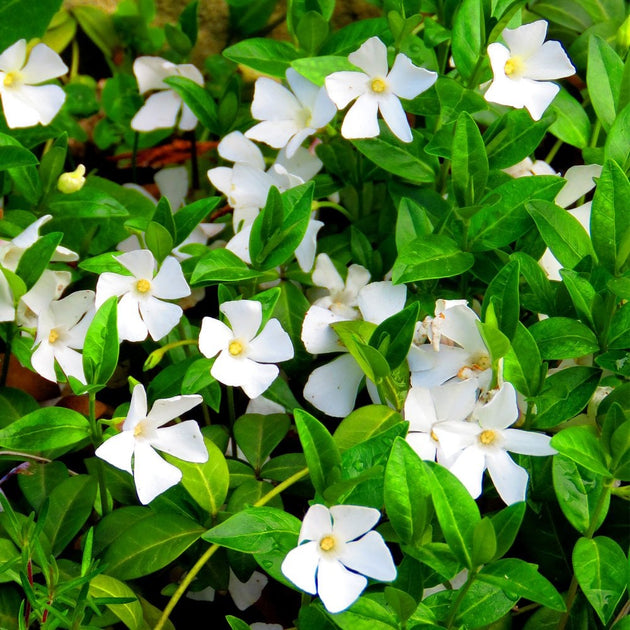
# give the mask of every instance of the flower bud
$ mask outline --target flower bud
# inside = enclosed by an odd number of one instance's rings
[[[67,172],[60,175],[58,179],[57,186],[59,191],[65,194],[70,194],[78,191],[82,188],[86,181],[85,174],[86,170],[84,165],[80,164],[73,172]]]

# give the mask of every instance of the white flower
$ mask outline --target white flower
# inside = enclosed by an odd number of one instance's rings
[[[15,320],[15,312],[13,296],[11,289],[2,269],[0,269],[0,322],[11,321]]]
[[[30,290],[22,296],[18,304],[16,321],[20,325],[26,327],[36,327],[39,314],[48,307],[53,300],[58,300],[69,285],[72,279],[71,272],[45,269],[40,277]]]
[[[50,381],[57,382],[54,366],[55,360],[67,376],[73,376],[85,384],[85,378],[82,365],[82,355],[77,351],[83,348],[86,333],[94,314],[94,292],[89,290],[75,292],[60,300],[50,302],[47,308],[39,314],[36,338],[34,344],[35,349],[31,357],[31,363],[34,370]]]
[[[484,96],[487,101],[517,108],[526,108],[534,120],[539,120],[558,92],[560,87],[548,81],[574,75],[575,69],[559,42],[555,41],[544,42],[547,30],[547,23],[544,19],[512,29],[506,29],[501,33],[508,47],[494,42],[487,47],[494,76],[493,81]]]
[[[327,610],[332,613],[337,613],[349,607],[360,595],[367,585],[367,577],[386,582],[396,579],[396,569],[390,552],[380,534],[371,530],[380,518],[380,512],[373,508],[349,505],[339,505],[329,508],[318,504],[310,507],[303,520],[297,547],[288,553],[281,566],[282,573],[298,587],[310,594],[318,594]]]
[[[531,158],[527,157],[520,162],[502,170],[509,175],[516,178],[539,175],[557,175],[556,171],[548,164],[542,160],[533,161]]]
[[[529,455],[551,455],[557,453],[549,444],[550,438],[544,434],[516,429],[508,429],[518,418],[517,394],[513,386],[506,381],[488,403],[477,407],[473,412],[470,422],[444,422],[435,425],[433,429],[446,456],[452,462],[449,466],[449,470],[456,475],[474,499],[481,495],[483,472],[487,468],[496,489],[503,501],[508,505],[525,499],[528,477],[527,471],[515,463],[507,451]]]
[[[211,369],[211,373],[214,378],[225,385],[242,387],[243,391],[251,398],[255,398],[264,392],[277,377],[279,370],[275,363],[293,358],[294,353],[291,341],[277,319],[270,319],[258,334],[262,321],[262,304],[256,300],[226,301],[220,306],[220,310],[229,321],[231,328],[219,320],[211,317],[203,317],[199,339],[199,348],[202,354],[209,358],[218,355]]]
[[[152,131],[157,129],[174,127],[177,123],[180,129],[187,131],[194,129],[198,121],[194,114],[177,93],[163,82],[166,77],[179,76],[190,79],[199,85],[203,86],[203,77],[199,70],[192,64],[185,64],[177,65],[159,57],[144,56],[138,58],[134,61],[133,68],[141,94],[152,90],[156,90],[131,120],[131,127],[137,131]],[[178,123],[177,119],[181,110],[181,115]]]
[[[275,148],[282,148],[286,146],[287,157],[291,158],[305,139],[329,123],[336,113],[336,108],[328,96],[324,87],[320,88],[291,68],[287,68],[286,77],[292,92],[274,80],[264,77],[257,79],[251,109],[253,118],[263,121],[245,132],[246,137],[265,143]]]
[[[379,110],[391,131],[403,142],[411,142],[412,134],[399,98],[412,99],[431,87],[437,78],[437,73],[414,66],[406,55],[399,53],[390,72],[388,74],[387,49],[384,43],[377,37],[371,37],[359,49],[348,56],[350,62],[360,68],[363,72],[344,71],[333,73],[326,78],[325,83],[329,96],[339,109],[344,109],[352,100],[357,100],[347,113],[342,124],[341,133],[346,138],[368,138],[376,136],[380,133],[376,115]]]
[[[263,590],[268,582],[267,576],[255,570],[246,582],[241,582],[230,566],[229,573],[229,577],[228,590],[237,608],[242,611],[250,607],[259,600]],[[186,595],[187,598],[198,601],[214,601],[216,592],[213,587],[209,586],[200,591],[189,591]]]
[[[149,335],[156,341],[167,335],[179,321],[182,315],[182,310],[178,305],[162,301],[187,297],[190,293],[190,289],[185,279],[178,261],[170,255],[166,258],[156,275],[155,270],[157,263],[150,250],[137,250],[119,255],[116,260],[128,270],[132,275],[123,275],[110,272],[102,273],[98,281],[96,291],[96,306],[97,310],[110,296],[121,296],[118,306],[118,330],[121,340],[142,341]]]
[[[68,68],[57,53],[43,43],[36,45],[30,53],[28,60],[25,64],[27,48],[25,39],[20,39],[0,54],[0,95],[7,124],[11,128],[29,127],[39,124],[48,125],[61,108],[65,100],[65,94],[62,88],[56,85],[36,85],[65,74]]]
[[[156,400],[148,414],[145,388],[139,384],[134,387],[129,410],[120,433],[106,440],[95,452],[97,456],[114,466],[133,474],[138,497],[142,504],[146,504],[181,480],[183,473],[175,466],[167,462],[156,453],[156,449],[183,460],[195,463],[205,463],[208,459],[208,453],[204,443],[202,434],[196,421],[189,420],[167,427],[163,425],[191,409],[202,402],[202,397],[198,395],[185,395]]]

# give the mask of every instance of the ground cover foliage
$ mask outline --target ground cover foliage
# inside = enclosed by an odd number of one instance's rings
[[[630,20],[624,0],[373,0],[373,16],[338,25],[334,0],[228,0],[230,44],[222,53],[191,64],[199,37],[198,2],[183,5],[178,22],[157,27],[153,0],[122,0],[112,15],[90,6],[62,8],[60,0],[14,1],[0,6],[0,193],[0,336],[3,347],[0,399],[0,628],[197,628],[334,630],[527,629],[628,629],[630,430]]]

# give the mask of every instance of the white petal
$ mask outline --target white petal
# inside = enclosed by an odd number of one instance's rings
[[[37,86],[23,85],[18,88],[2,90],[2,102],[7,124],[13,128],[29,127],[37,124],[48,125],[53,119],[61,108],[66,98],[65,92],[57,85],[45,85]]]
[[[288,84],[302,106],[313,109],[320,93],[324,90],[300,74],[294,69],[289,67],[286,72],[286,77]]]
[[[133,274],[135,278],[142,279],[152,279],[154,275],[156,265],[156,261],[152,253],[149,250],[145,249],[125,253],[117,257],[117,261],[121,264]]]
[[[231,569],[228,589],[233,600],[237,608],[242,611],[247,609],[260,599],[262,591],[268,582],[268,578],[263,574],[255,570],[247,582],[241,582]]]
[[[275,364],[265,364],[257,363],[245,357],[241,358],[234,358],[227,351],[223,351],[218,356],[211,370],[212,376],[221,383],[232,386],[240,386],[249,398],[255,398],[263,393],[277,377],[279,370]]]
[[[57,382],[57,379],[54,367],[54,352],[51,344],[50,344],[44,339],[31,355],[31,365],[35,371],[48,380],[53,382]]]
[[[143,385],[137,384],[133,390],[129,410],[123,426],[123,431],[133,431],[138,422],[146,418],[147,414],[147,401],[146,392]]]
[[[234,131],[225,136],[219,144],[217,149],[220,156],[226,160],[236,163],[243,163],[259,170],[264,170],[265,164],[263,156],[260,150],[252,141],[247,139],[240,131]]]
[[[504,29],[502,36],[506,42],[512,54],[525,57],[529,57],[537,51],[543,44],[547,30],[547,22],[544,20],[537,21],[523,25],[514,29]]]
[[[358,67],[366,73],[370,78],[377,77],[384,78],[387,74],[388,70],[387,57],[387,46],[376,36],[370,38],[363,43],[359,49],[348,55],[348,60],[354,65]]]
[[[561,207],[566,208],[594,188],[595,183],[593,178],[601,176],[602,166],[595,164],[590,165],[579,165],[570,167],[566,172],[564,176],[566,183],[558,194],[555,199],[555,203]]]
[[[360,595],[367,585],[367,579],[363,576],[359,575],[348,570],[337,560],[322,560],[319,565],[317,576],[317,592],[327,610],[332,613],[340,612],[350,606]]]
[[[409,389],[404,405],[404,419],[410,423],[408,431],[430,433],[434,423],[438,421],[435,409],[433,398],[431,394],[431,390],[425,387],[413,386]]]
[[[337,505],[330,508],[330,513],[333,520],[333,533],[345,542],[353,541],[373,528],[380,519],[381,515],[379,510],[369,507],[349,505]]]
[[[131,126],[133,130],[144,132],[158,129],[175,127],[177,115],[182,105],[181,97],[172,90],[165,90],[153,94],[148,98],[146,102],[131,120]]]
[[[432,398],[435,406],[437,416],[439,420],[450,420],[457,421],[466,419],[472,412],[475,406],[477,399],[477,384],[473,378],[453,383],[447,383],[439,387],[431,389]]]
[[[291,138],[301,130],[294,120],[274,120],[272,121],[264,121],[254,126],[246,132],[246,137],[267,144],[272,147],[279,148],[285,147]]]
[[[219,310],[225,315],[229,322],[235,337],[242,338],[248,341],[252,340],[256,335],[262,321],[262,304],[255,300],[236,300],[222,303]]]
[[[96,456],[106,461],[112,465],[131,474],[132,472],[131,465],[131,461],[135,446],[135,440],[132,431],[124,431],[109,438],[100,446],[95,451]]]
[[[387,81],[392,92],[401,98],[408,99],[412,99],[428,89],[434,84],[437,79],[437,73],[426,69],[415,66],[406,55],[399,53],[396,57],[394,64],[387,78]]]
[[[9,72],[21,69],[23,67],[26,56],[26,39],[20,39],[5,50],[0,55],[0,71]]]
[[[364,94],[368,93],[370,89],[369,85],[370,79],[366,74],[360,72],[346,71],[333,73],[325,78],[325,85],[328,95],[338,109],[343,109],[353,100]]]
[[[304,398],[321,411],[333,417],[345,417],[353,410],[359,386],[364,375],[356,360],[350,354],[345,354],[328,363],[315,369],[310,375],[304,389]]]
[[[397,574],[391,553],[380,534],[374,531],[370,531],[359,540],[347,543],[339,557],[339,559],[346,567],[366,576],[381,581],[391,581],[395,579]]]
[[[308,181],[314,177],[322,167],[322,161],[307,149],[303,147],[298,147],[290,157],[287,153],[286,148],[280,151],[275,161],[274,166],[283,166],[292,178],[293,180],[289,187],[292,187]],[[297,176],[299,181],[295,180]]]
[[[225,195],[229,195],[231,191],[233,173],[233,169],[228,167],[218,167],[207,170],[207,176],[214,187]]]
[[[317,588],[315,578],[320,558],[320,554],[318,550],[319,542],[313,541],[301,545],[290,551],[282,562],[281,569],[284,576],[299,588],[304,591],[313,595],[317,593]]]
[[[292,359],[294,355],[294,349],[290,338],[276,318],[269,320],[259,335],[252,340],[249,345],[249,352],[248,356],[254,361],[272,363],[284,361]]]
[[[311,219],[308,224],[306,232],[304,237],[295,251],[295,256],[298,262],[299,267],[303,272],[308,273],[312,268],[314,263],[317,246],[317,235],[320,229],[324,226],[323,222],[317,220]]]
[[[426,433],[414,432],[410,431],[405,438],[407,442],[421,459],[435,462],[437,449],[437,444],[433,439],[430,434]]]
[[[157,428],[178,417],[200,404],[203,400],[201,395],[180,395],[165,399],[160,399],[156,400],[150,411],[146,416],[153,428]]]
[[[254,119],[264,121],[296,121],[302,109],[302,107],[294,95],[286,88],[276,81],[265,77],[256,79],[254,95],[251,107],[251,114]],[[246,132],[246,137],[250,137]]]
[[[95,308],[99,308],[107,299],[113,296],[120,296],[133,290],[137,280],[131,276],[125,276],[110,272],[104,272],[99,277],[96,288]]]
[[[208,452],[203,440],[203,437],[196,421],[192,420],[188,420],[171,426],[161,428],[157,430],[157,437],[151,440],[151,446],[156,449],[167,453],[182,460],[195,463],[203,463],[208,461]]]
[[[359,292],[366,286],[369,281],[370,277],[369,271],[362,266],[357,264],[353,264],[348,269],[345,285],[347,293],[358,298]],[[366,302],[366,307],[369,302],[368,299]],[[390,297],[393,297],[390,292]]]
[[[163,262],[157,274],[151,283],[151,292],[155,297],[163,299],[177,299],[190,295],[190,288],[185,279],[180,263],[173,256],[167,256]]]
[[[332,352],[338,352],[343,350],[343,345],[340,341],[338,336],[329,324],[344,320],[344,318],[327,309],[313,304],[308,310],[305,316],[302,327],[301,338],[307,351],[312,354],[318,354]]]
[[[151,337],[154,341],[158,341],[168,334],[179,322],[183,314],[183,310],[178,305],[162,301],[151,296],[139,301],[139,309],[146,328]]]
[[[526,64],[525,73],[527,78],[535,80],[552,80],[570,76],[575,74],[575,69],[563,48],[558,41],[548,41],[533,55],[526,60]]]
[[[487,349],[479,332],[477,325],[479,319],[475,312],[468,306],[460,305],[456,305],[444,311],[444,318],[441,323],[440,330],[443,335],[466,349],[469,353],[482,352],[487,353]]]
[[[322,253],[317,256],[315,267],[312,274],[312,279],[314,284],[327,289],[331,292],[343,291],[345,285],[341,276],[335,267],[330,258],[327,254]]]
[[[176,67],[173,63],[159,57],[141,56],[134,61],[133,68],[134,74],[138,82],[139,90],[141,94],[150,90],[163,90],[168,87],[163,81],[163,79],[176,74]]]
[[[402,142],[411,142],[413,138],[410,127],[400,101],[396,95],[390,93],[381,96],[378,100],[378,106],[383,118],[390,129]]]
[[[157,496],[178,483],[183,478],[180,470],[160,457],[148,443],[141,441],[136,441],[134,456],[134,479],[139,500],[143,504],[148,504]]]
[[[558,281],[562,280],[560,273],[559,273],[562,266],[558,260],[553,255],[550,249],[547,248],[540,259],[539,264],[545,272],[549,280]]]
[[[453,421],[445,421],[434,424],[433,431],[445,456],[450,459],[465,449],[473,446],[477,449],[478,437],[482,430],[479,425],[473,422]]]
[[[404,308],[406,297],[406,285],[394,285],[389,281],[383,281],[381,282],[374,282],[362,287],[358,294],[358,306],[363,316],[364,320],[378,325]]]
[[[286,154],[288,158],[292,158],[301,146],[305,139],[309,136],[315,133],[316,129],[308,127],[298,131],[287,143],[285,148]]]
[[[524,101],[524,105],[528,110],[534,121],[540,120],[540,119],[559,91],[559,86],[553,83],[533,81],[528,86],[527,98]]]
[[[332,516],[330,510],[323,505],[319,504],[313,504],[307,511],[304,517],[300,531],[298,544],[311,540],[318,541],[323,537],[332,533],[333,529],[332,522]]]
[[[181,113],[178,124],[179,129],[185,131],[189,131],[193,130],[197,126],[198,120],[197,118],[190,108],[186,104],[182,102],[182,106]]]
[[[225,249],[232,252],[242,260],[248,264],[251,264],[251,258],[249,250],[249,244],[252,228],[251,224],[245,227],[244,227],[232,237],[225,246]]]
[[[123,296],[118,305],[118,330],[119,336],[122,340],[135,341],[143,341],[148,336],[148,329],[140,314],[138,301],[130,292]]]
[[[155,174],[154,179],[162,195],[167,198],[173,211],[176,212],[183,204],[188,191],[189,184],[188,173],[185,167],[179,166],[170,168],[163,168]]]
[[[341,132],[343,137],[348,139],[369,138],[378,136],[380,131],[377,119],[378,103],[378,99],[371,94],[365,94],[360,96],[348,111],[343,121]]]
[[[476,446],[470,446],[464,450],[454,463],[449,468],[450,472],[454,474],[462,483],[466,488],[473,498],[477,498],[481,493],[482,489],[483,472],[486,466],[486,458],[483,452]]]
[[[542,456],[556,454],[557,451],[550,446],[550,437],[541,433],[515,429],[508,429],[503,432],[504,444],[504,448],[508,451],[521,454]]]
[[[511,383],[505,382],[491,400],[486,404],[476,409],[474,415],[475,418],[483,429],[491,429],[498,430],[503,429],[513,424],[518,418],[518,409],[516,391]]]
[[[86,381],[82,364],[82,355],[75,350],[69,347],[54,348],[55,358],[66,376],[73,376],[81,382],[85,384]]]
[[[418,347],[412,347],[408,356],[411,373],[411,381],[413,386],[434,387],[441,385],[451,378],[457,375],[458,371],[467,363],[469,356],[465,349],[442,345],[439,352],[435,352],[429,344]]]
[[[68,68],[59,55],[46,45],[41,43],[32,48],[28,61],[22,70],[21,74],[25,82],[32,85],[47,81],[65,74],[68,72]]]
[[[231,329],[218,319],[207,317],[203,317],[199,337],[199,348],[201,353],[208,358],[212,358],[222,350],[226,349],[233,336]]]
[[[328,124],[336,114],[337,108],[330,98],[325,88],[319,88],[316,99],[312,106],[311,121],[311,126],[316,129],[320,129]]]
[[[181,64],[176,66],[177,72],[179,75],[192,80],[198,85],[203,86],[204,82],[203,76],[199,69],[193,64]]]
[[[486,460],[489,473],[495,487],[504,502],[508,505],[517,502],[525,500],[528,477],[527,471],[523,468],[517,465],[505,451],[501,450],[497,450],[488,454]]]
[[[60,271],[54,271],[46,269],[42,274],[35,284],[21,299],[33,313],[38,314],[48,307],[52,300],[59,299],[66,287],[70,284],[71,278],[70,272]]]

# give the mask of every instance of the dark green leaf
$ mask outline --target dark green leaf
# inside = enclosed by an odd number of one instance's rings
[[[119,348],[119,342],[117,326],[117,296],[112,296],[100,306],[93,319],[86,334],[83,350],[83,367],[87,384],[104,386],[112,376],[118,364]]]
[[[488,177],[488,159],[483,139],[477,125],[468,112],[462,112],[457,120],[453,139],[452,160],[452,175],[453,189],[457,203],[461,207],[471,206],[479,202],[483,195]]]
[[[586,326],[580,322],[566,317],[550,317],[531,326],[529,330],[539,346],[540,352],[543,359],[563,359],[580,357],[599,350],[597,339],[592,331]]]
[[[291,61],[297,59],[299,55],[293,46],[286,42],[260,38],[250,38],[229,47],[223,51],[223,55],[234,62],[242,64],[260,72],[284,79],[286,69],[291,65]]]

